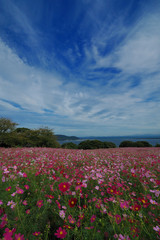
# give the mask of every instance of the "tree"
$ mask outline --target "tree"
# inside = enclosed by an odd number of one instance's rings
[[[33,136],[30,136],[31,140],[35,143],[37,147],[51,147],[55,148],[60,147],[60,145],[57,141],[55,136],[53,130],[48,128],[49,127],[44,127],[46,128],[40,128],[36,130],[32,130],[32,134],[31,135]]]
[[[102,148],[116,148],[116,144],[112,142],[106,142],[108,141],[104,142],[103,143],[104,147]]]
[[[36,129],[37,130],[33,130],[26,128],[16,128],[17,123],[12,122],[10,119],[4,118],[0,118],[0,147],[48,147],[52,147],[56,148],[61,146],[60,145],[57,141],[56,137],[54,134],[53,130],[48,128],[48,127]]]
[[[134,147],[134,142],[130,141],[122,141],[119,146],[120,147]]]
[[[146,141],[138,141],[134,142],[130,141],[124,141],[120,143],[119,147],[152,147],[152,145]]]
[[[61,146],[62,148],[67,149],[77,149],[78,147],[75,143],[71,142],[67,142],[69,143],[63,143]]]
[[[78,146],[79,149],[93,149],[108,148],[115,148],[116,146],[114,143],[110,142],[104,142],[97,140],[87,140],[80,142]]]
[[[152,147],[152,145],[146,141],[137,141],[136,144],[138,143],[139,145],[139,143],[143,145],[143,147]]]
[[[1,117],[0,120],[0,134],[8,133],[13,132],[18,124],[13,122],[9,119]]]
[[[0,120],[0,147],[12,147],[12,145],[15,145],[14,142],[16,139],[15,140],[14,135],[13,133],[15,129],[18,124],[13,122],[9,119],[1,117]]]

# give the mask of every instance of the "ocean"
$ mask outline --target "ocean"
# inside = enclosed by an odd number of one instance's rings
[[[104,142],[105,141],[111,142],[115,143],[117,147],[119,146],[122,141],[134,141],[132,142],[141,141],[146,141],[148,142],[153,146],[157,145],[155,144],[160,144],[160,137],[147,137],[149,138],[145,137],[126,137],[122,136],[124,137],[84,137],[77,140],[73,140],[57,141],[61,144],[69,142],[72,142],[78,145],[81,142],[87,140],[99,140]]]

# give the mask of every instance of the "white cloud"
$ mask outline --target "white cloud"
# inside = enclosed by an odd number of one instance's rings
[[[43,112],[43,108],[47,108],[46,103],[46,97],[51,95],[53,90],[55,93],[59,87],[63,83],[60,79],[56,74],[52,74],[48,73],[36,68],[29,66],[22,61],[12,50],[1,41],[0,42],[0,53],[1,51],[0,60],[0,66],[1,70],[0,77],[0,85],[1,83],[0,94],[1,98],[5,99],[19,103],[22,107],[28,111]]]
[[[36,126],[44,124],[43,122],[52,126],[56,125],[56,133],[60,132],[67,134],[73,131],[77,135],[108,135],[117,135],[131,132],[131,134],[140,132],[144,133],[159,129],[160,109],[158,90],[160,91],[160,40],[159,15],[155,14],[145,15],[131,29],[124,26],[123,18],[117,18],[107,29],[105,23],[101,26],[102,21],[97,21],[95,25],[89,33],[90,37],[90,42],[84,41],[81,51],[78,44],[69,49],[63,54],[74,64],[79,56],[83,60],[78,69],[79,76],[74,75],[54,54],[53,66],[56,70],[48,72],[37,67],[32,67],[20,59],[15,51],[11,49],[0,39],[0,99],[5,99],[19,104],[25,110],[21,110],[4,101],[0,101],[1,113],[10,111],[27,116],[33,120]],[[37,36],[25,14],[19,12],[18,8],[14,6],[14,11],[13,16],[16,22],[28,37],[28,43],[38,44]],[[108,55],[101,54],[100,50],[104,50],[109,40],[124,35],[126,36],[123,41],[116,45]],[[84,30],[88,32],[90,24],[95,20],[95,11],[98,17],[101,13],[102,6],[97,10],[98,0],[93,9],[89,11],[89,19]],[[107,68],[112,67],[122,70],[117,75],[101,72],[95,73],[94,70],[102,67]],[[99,81],[87,81],[88,75],[95,77],[99,77]],[[135,77],[139,79],[137,86],[131,87]],[[51,111],[54,115],[47,116],[45,109]],[[81,25],[81,32],[86,21],[86,18]],[[45,63],[46,59],[42,52],[41,56]],[[40,124],[38,119],[41,115],[42,120]],[[36,120],[34,119],[35,114],[39,114]],[[87,4],[93,4],[89,0]],[[18,16],[14,16],[17,11]]]
[[[28,118],[30,113],[30,118],[36,120],[32,115],[39,114],[43,120],[41,124],[45,123],[55,128],[56,133],[66,125],[66,129],[77,129],[77,126],[84,130],[77,131],[78,136],[85,135],[85,130],[89,135],[90,129],[95,129],[95,134],[104,135],[107,127],[107,135],[114,135],[118,134],[118,129],[135,129],[135,131],[152,131],[152,129],[160,128],[160,124],[158,120],[160,117],[160,112],[156,110],[160,108],[159,102],[149,101],[144,101],[155,92],[159,87],[160,74],[148,76],[145,76],[145,81],[141,76],[142,80],[138,87],[131,88],[129,82],[125,80],[129,75],[122,73],[118,74],[115,80],[115,85],[105,83],[102,88],[96,82],[96,88],[83,86],[76,82],[72,81],[64,81],[63,77],[55,73],[50,73],[27,65],[7,46],[0,40],[0,71],[0,98],[17,103],[25,110],[21,110],[8,103],[1,101],[1,113],[6,113],[6,109],[13,112],[24,115],[27,114]],[[47,117],[44,108],[54,112],[53,116]],[[116,81],[122,83],[116,86]],[[34,126],[38,125],[34,121]]]
[[[133,73],[149,73],[154,72],[158,70],[159,72],[160,60],[160,33],[159,22],[160,18],[159,15],[157,16],[150,16],[149,18],[141,20],[141,21],[132,31],[129,35],[128,37],[121,47],[116,51],[117,60],[115,64],[115,66],[121,69],[126,72]]]

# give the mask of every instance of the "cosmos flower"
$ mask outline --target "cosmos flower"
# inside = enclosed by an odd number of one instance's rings
[[[60,210],[59,212],[59,216],[63,219],[65,218],[65,211],[64,210]]]
[[[75,198],[71,198],[69,201],[69,206],[72,208],[76,205],[77,201],[77,199]]]
[[[43,200],[38,200],[36,205],[40,208],[43,206]]]
[[[65,238],[67,234],[66,230],[61,228],[60,226],[58,230],[57,228],[57,232],[53,234],[56,236],[56,237],[61,239]]]
[[[19,194],[23,194],[24,192],[24,190],[19,188],[19,190],[18,188],[16,192]]]
[[[67,192],[65,191],[69,190],[70,184],[69,186],[68,182],[63,182],[59,184],[59,190],[62,192]]]
[[[141,209],[141,205],[135,204],[130,208],[134,211],[139,211]]]
[[[96,215],[92,215],[91,219],[91,223],[95,221],[96,219]]]
[[[121,216],[117,214],[116,216],[115,214],[115,220],[117,224],[120,224],[121,222]]]
[[[17,234],[15,234],[15,240],[25,240],[24,235],[22,235],[19,233]]]
[[[120,203],[120,207],[123,209],[128,209],[129,207],[128,201],[125,201]]]

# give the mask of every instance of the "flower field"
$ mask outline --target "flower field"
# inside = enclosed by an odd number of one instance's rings
[[[41,148],[22,148],[8,149],[0,148],[0,239],[11,240],[30,240],[34,239],[51,240],[55,239],[80,240],[104,240],[102,239],[127,240],[137,239],[144,240],[153,240],[160,239],[160,148],[124,148],[89,150],[76,150]]]

